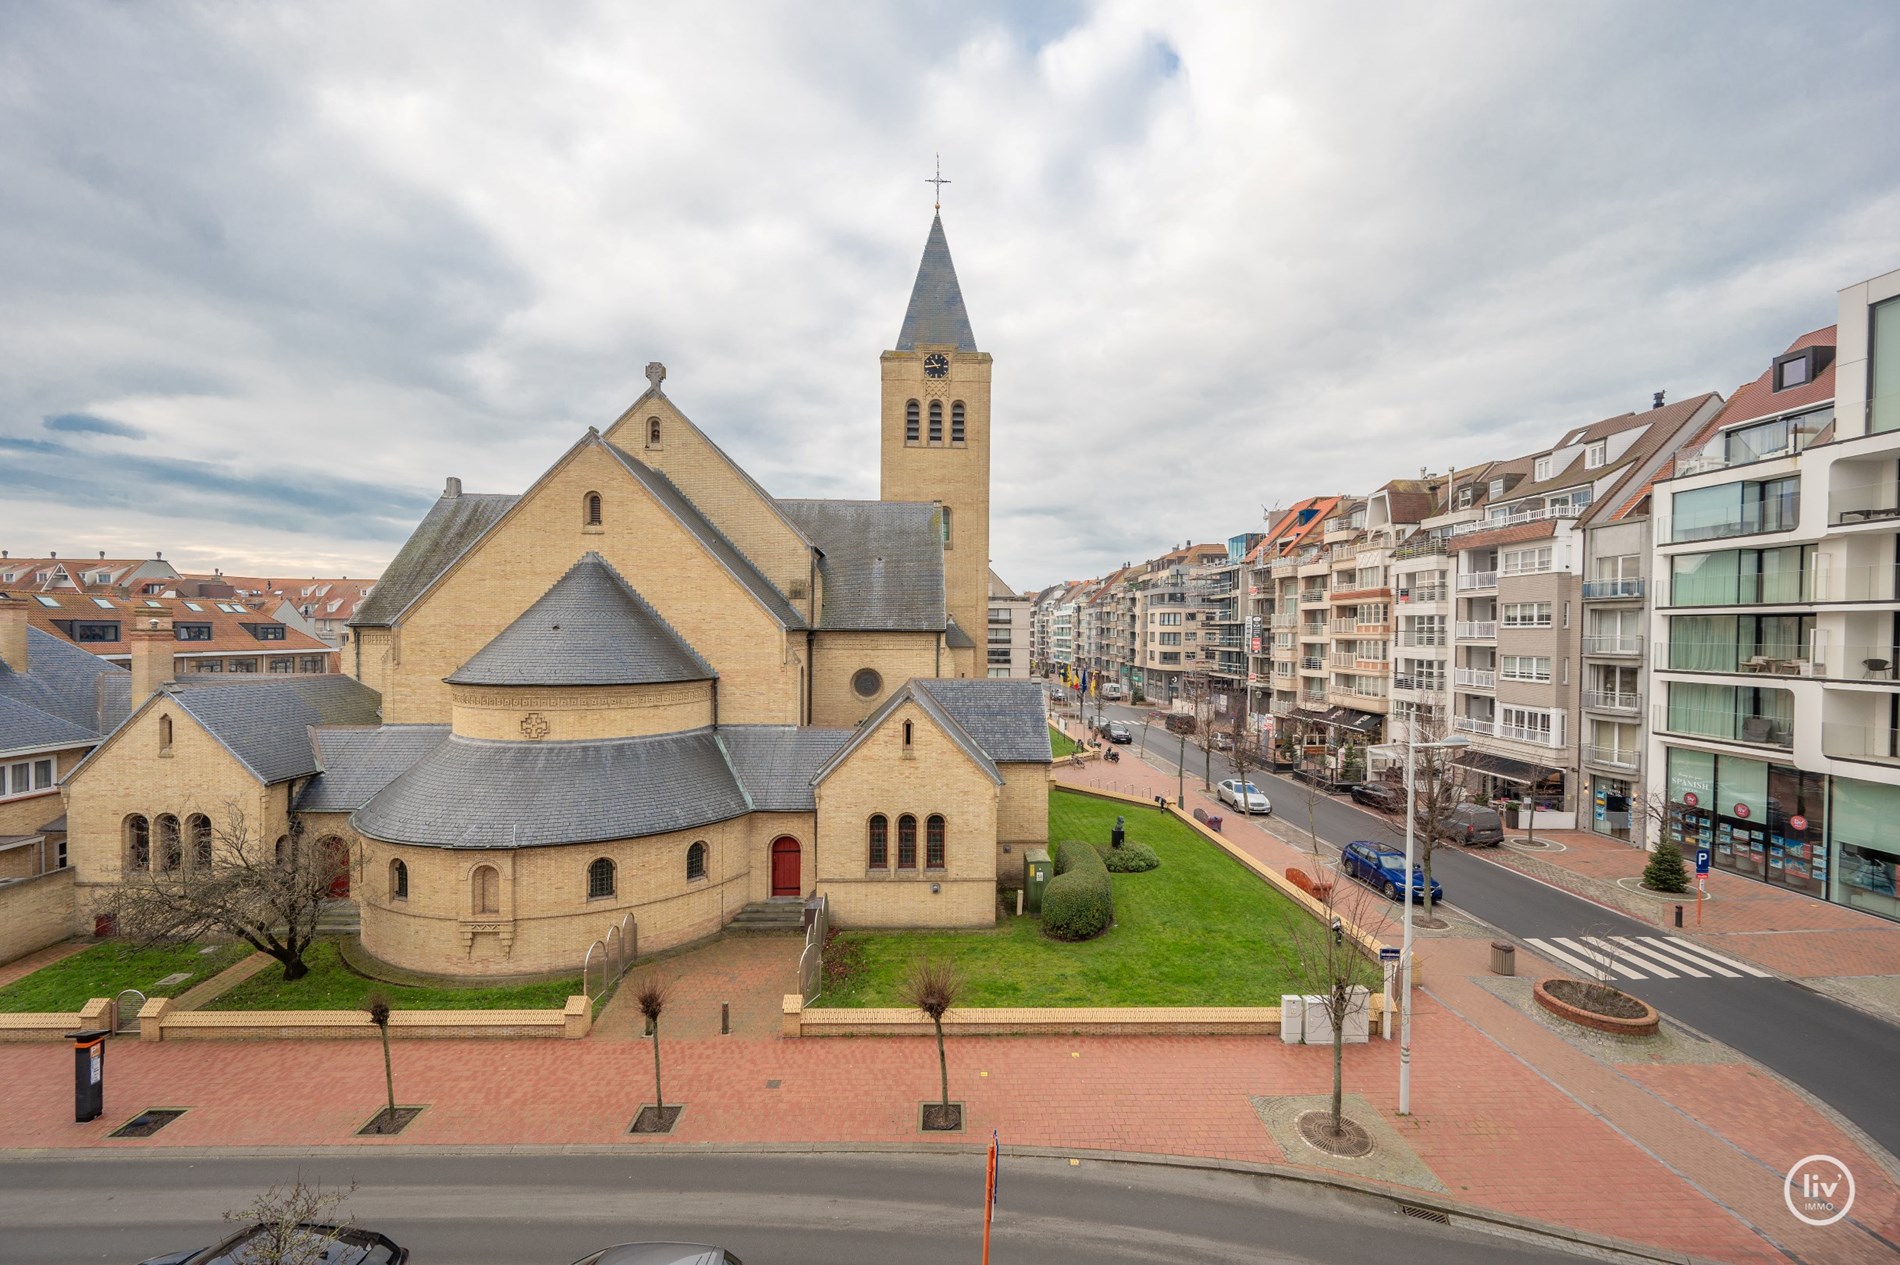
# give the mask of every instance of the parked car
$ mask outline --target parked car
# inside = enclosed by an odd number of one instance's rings
[[[1466,803],[1453,806],[1447,821],[1448,833],[1452,842],[1468,845],[1499,845],[1503,838],[1503,820],[1496,810],[1484,805]]]
[[[716,1246],[699,1244],[660,1242],[618,1244],[594,1253],[577,1261],[574,1265],[743,1265],[735,1255]]]
[[[1389,899],[1401,900],[1401,890],[1409,888],[1414,903],[1423,902],[1425,886],[1422,868],[1415,863],[1410,883],[1405,879],[1404,853],[1375,843],[1356,840],[1342,849],[1340,867],[1347,876],[1377,889]],[[1442,885],[1435,877],[1429,884],[1433,903],[1442,900]]]
[[[1350,794],[1354,801],[1380,811],[1403,813],[1405,809],[1405,794],[1402,787],[1386,782],[1363,782],[1352,787]]]
[[[1252,782],[1244,783],[1236,779],[1229,779],[1218,783],[1216,796],[1224,803],[1245,814],[1255,814],[1270,815],[1272,810],[1269,799]]]
[[[328,1265],[401,1265],[409,1259],[409,1252],[379,1233],[358,1228],[343,1228],[315,1223],[302,1223],[295,1227],[300,1236],[306,1236],[312,1250],[328,1241],[321,1258]],[[212,1246],[151,1258],[142,1265],[246,1265],[261,1258],[256,1254],[256,1245],[270,1229],[260,1224],[239,1232]]]
[[[1234,744],[1232,734],[1222,731],[1216,731],[1211,735],[1210,742],[1213,751],[1232,752]]]
[[[1124,722],[1111,720],[1104,724],[1101,732],[1112,743],[1123,745],[1132,743],[1133,739],[1130,727]]]

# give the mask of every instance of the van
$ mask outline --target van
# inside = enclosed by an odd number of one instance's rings
[[[1503,838],[1503,823],[1501,815],[1494,809],[1483,805],[1464,803],[1453,807],[1446,822],[1450,842],[1466,845],[1500,845]]]
[[[1117,682],[1109,682],[1102,685],[1100,691],[1100,697],[1106,700],[1113,701],[1120,700],[1123,696],[1123,687]]]

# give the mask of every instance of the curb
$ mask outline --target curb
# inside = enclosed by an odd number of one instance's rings
[[[1345,1175],[1316,1172],[1268,1163],[1134,1152],[1038,1147],[1006,1147],[999,1153],[1006,1158],[1081,1159],[1101,1163],[1225,1173],[1293,1182],[1387,1202],[1397,1214],[1408,1208],[1454,1217],[1501,1237],[1548,1246],[1561,1245],[1610,1261],[1662,1262],[1671,1265],[1721,1265],[1714,1259],[1669,1251],[1503,1212],[1477,1208],[1425,1192],[1379,1184]],[[499,1146],[334,1145],[315,1150],[316,1155],[464,1156],[468,1157],[598,1155],[826,1155],[882,1154],[915,1157],[987,1154],[987,1143],[949,1142],[924,1148],[908,1143],[725,1143],[517,1145]],[[66,1160],[79,1163],[133,1157],[153,1160],[312,1157],[313,1148],[217,1147],[175,1148],[146,1147],[108,1150],[103,1148],[0,1151],[0,1171],[6,1164]]]

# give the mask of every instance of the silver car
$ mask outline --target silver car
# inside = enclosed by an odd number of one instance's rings
[[[1270,815],[1272,810],[1269,799],[1252,782],[1244,783],[1236,779],[1229,779],[1218,783],[1217,796],[1224,803],[1245,814]]]
[[[580,1259],[575,1265],[742,1265],[738,1257],[713,1245],[670,1242],[619,1243]]]

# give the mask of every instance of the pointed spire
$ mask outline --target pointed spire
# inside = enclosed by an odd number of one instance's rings
[[[950,345],[960,351],[977,351],[976,345],[939,214],[933,220],[896,347],[897,351],[914,351],[920,345]]]

